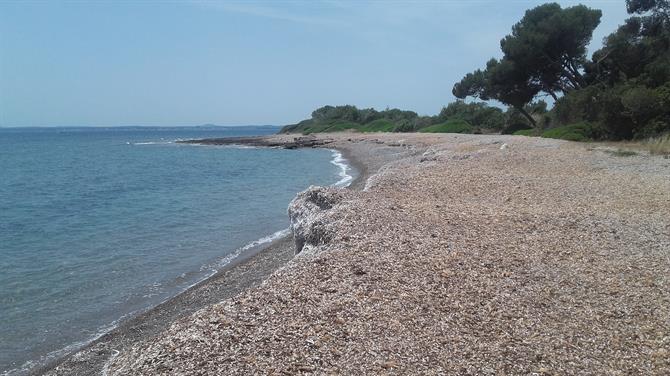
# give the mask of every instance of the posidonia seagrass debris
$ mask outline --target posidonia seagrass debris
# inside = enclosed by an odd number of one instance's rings
[[[111,375],[387,374],[424,375],[501,374],[619,374],[670,375],[670,160],[647,155],[618,158],[574,143],[525,137],[416,134],[332,134],[330,147],[338,147],[371,166],[387,166],[368,183],[366,191],[345,191],[316,187],[302,193],[292,204],[291,219],[303,246],[320,250],[309,257],[299,257],[257,287],[181,320],[158,337],[123,350],[109,365]],[[401,136],[411,149],[388,146]]]
[[[308,189],[298,194],[294,200],[290,203],[288,210],[288,215],[291,223],[290,227],[295,241],[295,250],[296,254],[305,251],[306,253],[318,246],[329,241],[329,235],[326,227],[332,222],[328,218],[328,211],[340,202],[345,194],[346,190],[335,188],[328,188],[313,186]]]

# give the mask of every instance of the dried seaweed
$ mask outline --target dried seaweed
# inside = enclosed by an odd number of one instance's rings
[[[386,135],[333,134],[331,147],[339,148],[373,170],[383,166],[362,191],[343,192],[320,213],[310,212],[327,242],[310,239],[309,226],[303,228],[311,250],[271,276],[264,284],[175,323],[162,335],[122,351],[107,365],[111,375],[389,374],[487,374],[496,375],[519,374],[670,374],[670,166],[660,158],[639,156],[623,159],[589,151],[580,145],[561,141],[509,136]],[[404,148],[392,147],[402,136]]]

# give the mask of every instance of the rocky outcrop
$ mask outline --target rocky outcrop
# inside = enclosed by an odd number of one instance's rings
[[[334,207],[342,202],[345,192],[341,189],[312,186],[297,195],[290,204],[288,209],[288,213],[291,225],[290,226],[295,242],[295,253],[313,253],[316,247],[328,243],[332,236],[328,231],[328,226],[333,223],[328,219]]]
[[[317,138],[313,136],[306,136],[302,137],[294,137],[290,139],[267,137],[235,137],[221,138],[201,139],[177,141],[177,143],[207,145],[238,145],[260,147],[272,147],[290,149],[317,147],[329,144],[333,141],[329,139]]]

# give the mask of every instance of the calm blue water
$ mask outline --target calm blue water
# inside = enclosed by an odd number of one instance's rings
[[[0,129],[0,373],[23,366],[71,345],[91,339],[124,316],[155,305],[205,277],[221,266],[243,246],[288,227],[286,207],[296,193],[312,184],[329,185],[341,179],[341,167],[333,163],[333,152],[320,149],[291,150],[180,145],[170,142],[179,139],[269,134],[277,129],[206,130],[193,128],[99,129]]]

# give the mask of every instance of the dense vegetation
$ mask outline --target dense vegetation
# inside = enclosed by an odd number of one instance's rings
[[[450,129],[436,126],[452,122],[459,122],[467,125],[461,132],[472,133],[493,133],[503,131],[508,123],[516,121],[519,115],[514,111],[503,112],[500,108],[490,106],[483,102],[467,103],[459,100],[451,103],[442,109],[438,115],[432,116],[420,116],[415,112],[396,109],[388,109],[380,111],[371,108],[367,109],[359,109],[352,105],[338,106],[325,106],[314,111],[310,119],[302,121],[297,124],[287,126],[282,129],[282,133],[294,133],[298,132],[306,134],[318,132],[329,132],[345,130],[354,130],[362,132],[402,132],[431,131],[427,129]],[[546,104],[535,107],[541,109],[546,108]]]
[[[472,133],[473,127],[467,122],[463,120],[455,119],[457,120],[450,120],[446,122],[439,124],[433,125],[420,129],[420,132],[429,133]]]
[[[531,135],[580,141],[596,139],[627,139],[648,137],[670,133],[670,0],[626,0],[626,7],[631,17],[603,41],[603,47],[588,58],[586,52],[594,30],[600,24],[601,11],[581,5],[564,8],[555,3],[544,4],[527,11],[524,16],[500,42],[503,58],[489,60],[484,69],[478,69],[464,76],[462,80],[454,85],[452,92],[459,99],[445,107],[436,116],[420,116],[414,111],[362,109],[351,106],[325,106],[314,111],[310,119],[283,128],[282,132],[308,133],[347,130],[366,132],[400,132],[501,133]],[[505,111],[485,103],[492,100],[508,106]],[[542,98],[551,98],[555,105],[550,111]],[[463,100],[469,97],[484,101],[469,103]]]
[[[586,121],[592,123],[601,137],[617,139],[639,138],[653,136],[670,131],[670,0],[627,0],[627,11],[635,16],[630,18],[612,34],[605,38],[603,47],[594,53],[591,61],[585,64],[585,80],[588,86],[581,90],[570,93],[557,101],[554,112],[558,122],[563,124],[578,121]]]
[[[513,26],[512,33],[501,40],[503,56],[500,60],[491,59],[484,70],[475,70],[453,86],[453,94],[458,98],[474,97],[484,100],[496,100],[518,110],[536,131],[522,133],[573,139],[627,139],[653,136],[670,131],[670,0],[626,0],[627,11],[633,15],[617,31],[605,38],[603,47],[594,53],[590,61],[586,56],[586,48],[600,20],[601,12],[581,5],[563,9],[555,3],[541,5],[528,11],[520,22]],[[541,96],[551,96],[555,101],[554,108],[542,117],[540,122],[525,110],[528,103]],[[558,128],[554,131],[541,131],[545,128]]]

